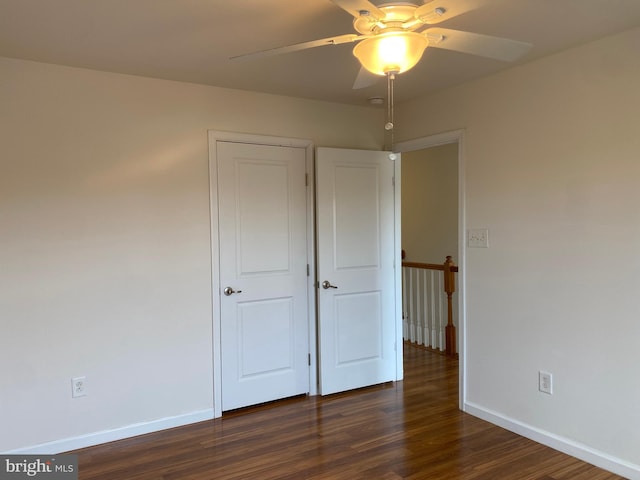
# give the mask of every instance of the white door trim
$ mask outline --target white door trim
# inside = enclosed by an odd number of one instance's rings
[[[220,273],[218,207],[217,182],[217,160],[216,145],[218,141],[263,145],[295,147],[305,149],[306,167],[308,178],[307,199],[307,260],[310,270],[307,282],[308,299],[309,343],[310,360],[309,381],[310,395],[317,395],[317,362],[316,339],[316,302],[314,284],[315,273],[314,268],[314,199],[313,155],[314,147],[311,140],[268,136],[209,130],[208,135],[209,163],[209,176],[211,243],[211,290],[212,294],[213,394],[213,404],[214,418],[222,416],[222,403],[221,334],[221,323],[220,306],[218,301],[220,289],[219,272]]]
[[[397,152],[408,152],[453,143],[458,143],[458,256],[457,260],[460,270],[458,277],[458,288],[459,324],[458,328],[459,350],[459,408],[464,411],[466,403],[466,302],[465,294],[466,290],[466,208],[464,157],[465,147],[465,131],[460,129],[398,143],[394,146]]]

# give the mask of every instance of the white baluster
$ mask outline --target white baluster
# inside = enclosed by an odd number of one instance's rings
[[[402,305],[403,327],[403,340],[409,340],[408,314],[407,294],[408,280],[407,276],[408,268],[402,267],[403,284],[402,293]]]
[[[424,268],[421,273],[423,280],[422,285],[423,283],[422,294],[423,299],[422,306],[422,316],[423,320],[422,324],[423,340],[422,344],[428,347],[429,343],[429,338],[428,315],[428,301],[429,303],[428,294],[427,272]]]
[[[414,304],[414,295],[413,272],[414,268],[410,268],[409,273],[409,319],[410,341],[415,343],[416,333],[415,317]]]
[[[436,348],[437,330],[436,328],[437,322],[436,298],[434,288],[435,290],[435,272],[432,270],[429,271],[430,281],[429,292],[431,311],[430,319],[430,323],[431,335],[429,347]]]
[[[423,302],[423,291],[421,283],[421,269],[416,269],[416,281],[415,285],[416,291],[416,343],[423,344],[423,340],[422,331],[423,320],[421,314],[421,299]]]
[[[443,275],[438,272],[437,279],[438,277],[437,288],[437,292],[436,296],[438,305],[438,347],[440,351],[445,351],[446,347],[445,342],[445,336],[444,328],[446,324],[445,315],[444,303],[443,299],[444,293]]]

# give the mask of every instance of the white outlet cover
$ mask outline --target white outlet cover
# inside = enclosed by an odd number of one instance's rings
[[[554,394],[553,393],[553,375],[549,372],[539,371],[539,391],[550,395]]]
[[[467,233],[467,241],[468,247],[473,248],[489,248],[489,233],[488,229],[469,229]]]
[[[72,398],[82,397],[87,395],[86,377],[83,376],[79,377],[75,377],[71,379],[72,393]]]

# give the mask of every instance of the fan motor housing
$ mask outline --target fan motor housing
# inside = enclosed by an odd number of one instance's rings
[[[418,6],[414,4],[403,2],[380,5],[378,8],[385,13],[385,19],[377,21],[371,17],[364,15],[354,19],[353,24],[355,30],[360,33],[366,35],[382,33],[390,29],[396,30],[413,31],[423,24],[415,18],[414,14]]]

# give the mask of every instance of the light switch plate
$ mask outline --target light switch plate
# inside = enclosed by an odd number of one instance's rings
[[[467,239],[468,247],[473,248],[489,248],[489,233],[488,229],[469,229]]]

